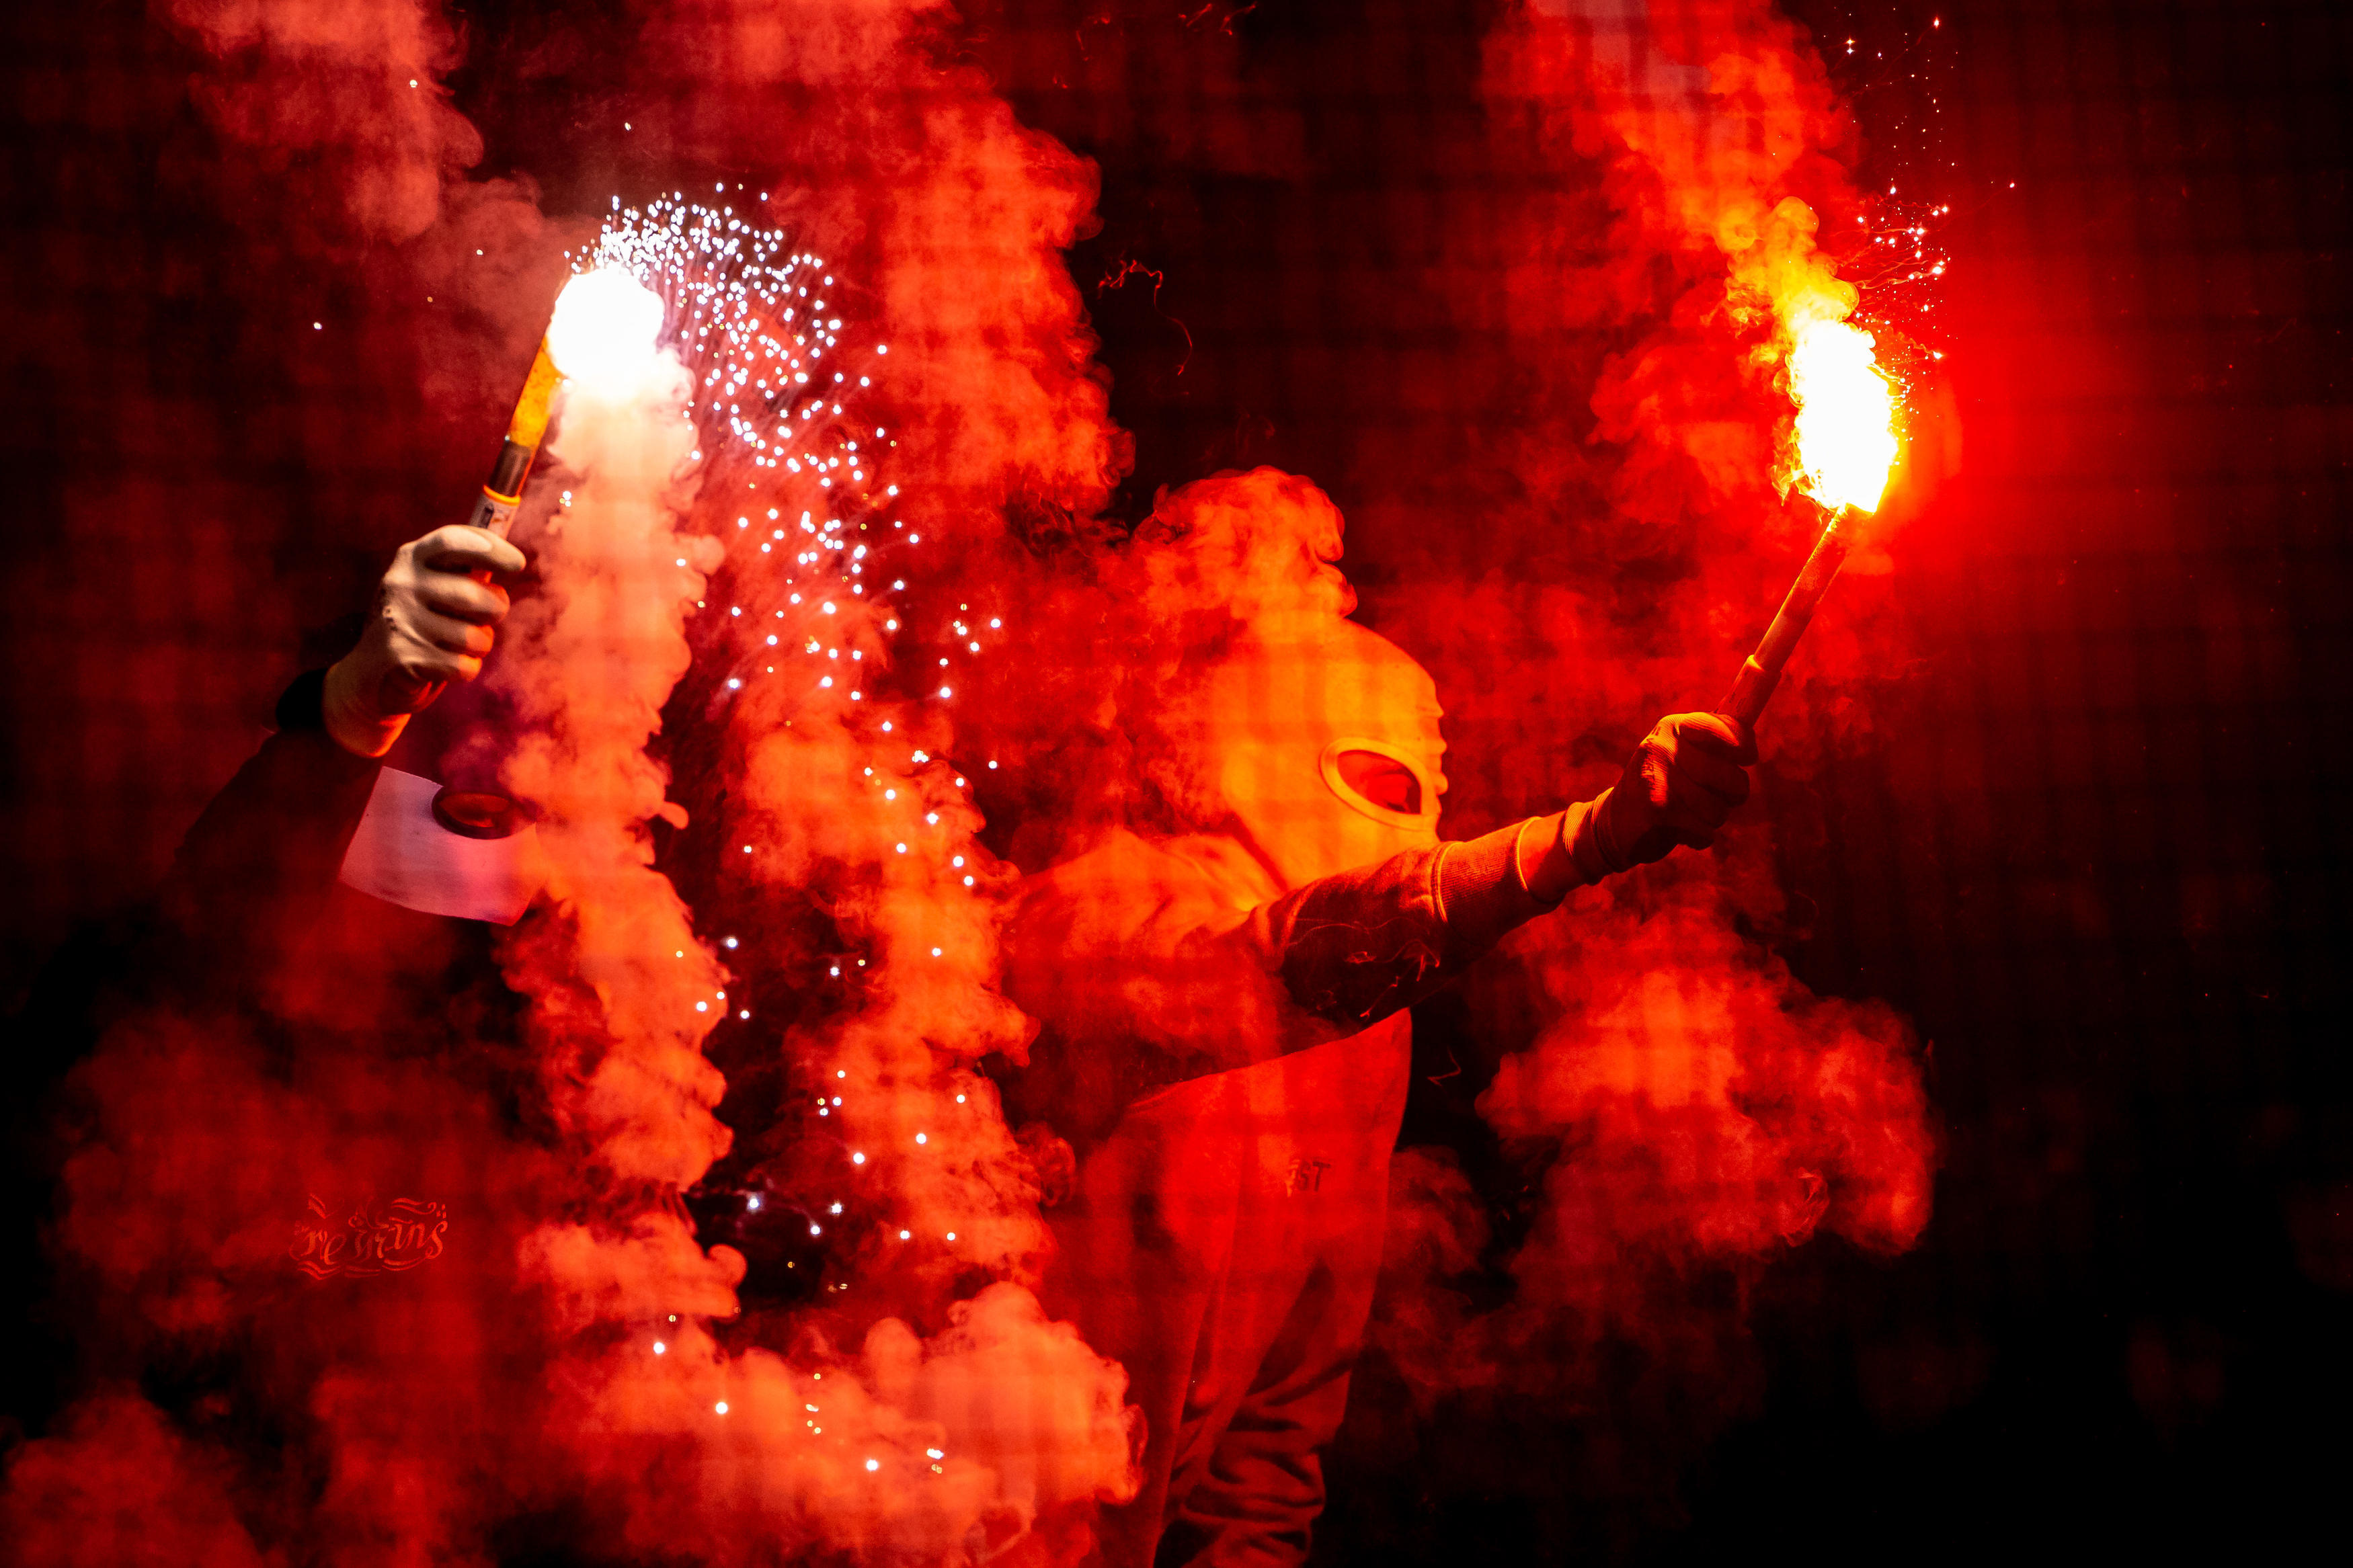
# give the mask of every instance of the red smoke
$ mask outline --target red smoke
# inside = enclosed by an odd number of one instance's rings
[[[117,1391],[92,1396],[69,1414],[51,1440],[27,1447],[12,1464],[5,1500],[0,1500],[0,1531],[27,1560],[99,1568],[134,1565],[193,1564],[199,1568],[259,1568],[264,1560],[232,1506],[226,1465],[177,1434],[161,1414],[135,1394]]]
[[[1510,1146],[1558,1149],[1542,1174],[1544,1200],[1526,1241],[1508,1262],[1519,1289],[1500,1312],[1473,1317],[1438,1281],[1474,1271],[1488,1240],[1468,1186],[1442,1156],[1401,1163],[1389,1252],[1392,1286],[1382,1342],[1426,1398],[1472,1385],[1575,1400],[1596,1375],[1589,1359],[1612,1340],[1642,1343],[1694,1372],[1719,1373],[1740,1323],[1695,1292],[1700,1280],[1724,1269],[1744,1277],[1824,1226],[1863,1247],[1887,1252],[1907,1247],[1926,1219],[1931,1152],[1912,1038],[1885,1007],[1817,999],[1725,925],[1713,893],[1687,883],[1655,901],[1587,892],[1573,904],[1570,921],[1535,927],[1512,954],[1522,973],[1487,986],[1536,984],[1538,1030],[1533,1050],[1508,1058],[1478,1107]]]
[[[954,63],[953,14],[921,0],[683,0],[649,8],[636,58],[654,107],[634,133],[658,166],[759,169],[771,195],[767,216],[811,239],[870,303],[866,318],[893,346],[886,404],[923,417],[902,417],[903,473],[919,478],[929,516],[958,531],[995,529],[994,509],[1017,499],[1085,514],[1100,506],[1124,464],[1125,437],[1108,421],[1106,387],[1087,363],[1093,346],[1060,253],[1092,218],[1095,171],[1050,138],[1021,126],[976,68]]]
[[[1766,4],[1655,2],[1645,8],[1529,7],[1489,36],[1483,87],[1493,121],[1481,156],[1534,176],[1494,226],[1506,248],[1500,301],[1466,280],[1447,292],[1502,308],[1533,346],[1513,367],[1524,402],[1497,440],[1514,490],[1485,486],[1484,526],[1530,553],[1532,570],[1464,578],[1434,554],[1427,574],[1371,598],[1381,625],[1424,655],[1468,735],[1449,762],[1480,807],[1507,816],[1601,788],[1648,714],[1707,705],[1721,694],[1820,523],[1816,508],[1782,500],[1789,414],[1778,367],[1789,311],[1852,305],[1816,233],[1853,220],[1852,130],[1804,35]],[[1885,1007],[1813,997],[1753,935],[1788,928],[1772,841],[1751,816],[1704,856],[1685,856],[1577,897],[1564,915],[1525,931],[1470,984],[1471,1016],[1482,1047],[1510,1051],[1476,1107],[1542,1194],[1521,1240],[1499,1247],[1472,1183],[1443,1150],[1399,1161],[1377,1342],[1422,1410],[1455,1394],[1506,1423],[1517,1400],[1584,1412],[1589,1486],[1647,1492],[1758,1395],[1745,1303],[1764,1268],[1824,1227],[1873,1252],[1906,1247],[1926,1222],[1935,1156],[1915,1039]],[[1858,742],[1873,692],[1903,647],[1875,551],[1841,581],[1762,725],[1766,800]],[[1916,506],[1924,475],[1901,475],[1885,519]],[[1512,1281],[1502,1305],[1474,1310],[1493,1268]]]
[[[111,1310],[91,1338],[109,1363],[176,1366],[222,1391],[179,1413],[220,1447],[179,1489],[214,1488],[274,1549],[364,1562],[492,1556],[501,1519],[560,1507],[583,1549],[685,1551],[723,1560],[799,1542],[881,1562],[995,1552],[1040,1518],[1131,1486],[1121,1378],[1015,1284],[947,1289],[963,1272],[1030,1278],[1040,1245],[1026,1168],[970,1061],[1021,1038],[1021,1021],[994,993],[989,879],[950,768],[923,764],[939,720],[853,684],[759,683],[718,726],[734,791],[709,827],[761,837],[743,879],[828,896],[840,941],[862,945],[876,1005],[795,1034],[794,1068],[843,1094],[832,1128],[874,1153],[831,1176],[868,1219],[908,1231],[909,1279],[755,1346],[720,1347],[702,1324],[735,1316],[739,1258],[699,1246],[677,1198],[729,1144],[702,1040],[727,1008],[727,976],[651,855],[650,820],[684,821],[648,750],[717,570],[760,630],[826,637],[881,665],[889,642],[848,578],[787,574],[690,480],[682,383],[649,385],[632,408],[565,407],[524,540],[535,569],[476,710],[498,715],[501,743],[464,747],[446,765],[491,767],[540,811],[550,904],[503,943],[502,967],[525,1002],[519,1058],[472,1043],[480,992],[448,1003],[439,1054],[409,1041],[275,1047],[219,1019],[148,1019],[115,1031],[79,1074],[59,1252]],[[694,110],[722,105],[721,139],[754,144],[805,243],[823,242],[850,288],[854,331],[897,348],[883,418],[904,430],[892,477],[927,495],[914,527],[957,528],[1019,492],[1091,509],[1116,453],[1060,257],[1090,188],[1079,163],[1018,128],[974,76],[934,69],[907,7],[828,7],[796,18],[674,8],[646,22],[646,58],[727,64],[670,126],[680,162],[732,151],[695,146]],[[371,273],[394,310],[468,342],[431,360],[474,369],[468,385],[430,390],[473,425],[537,329],[562,262],[521,189],[465,181],[480,144],[433,79],[448,37],[430,13],[400,5],[190,12],[176,17],[221,58],[198,97],[259,167],[337,195],[304,228],[304,246]],[[329,1279],[325,1300],[289,1284],[287,1244],[316,1186],[331,1214],[401,1195],[448,1206],[448,1250],[399,1280]],[[49,1513],[125,1422],[159,1424],[138,1407],[75,1418],[18,1458],[17,1508]],[[295,996],[276,1002],[291,1021],[359,1023],[385,994]],[[335,972],[318,944],[299,942],[280,970],[291,984]],[[22,1534],[33,1561],[71,1556],[70,1534]],[[748,635],[709,658],[778,658]],[[838,773],[805,789],[816,756]]]
[[[217,1017],[146,1016],[117,1028],[77,1078],[58,1240],[102,1387],[11,1462],[8,1532],[29,1563],[174,1561],[490,1562],[539,1531],[586,1554],[968,1562],[1028,1533],[1034,1561],[1075,1559],[1091,1502],[1134,1490],[1124,1375],[1036,1306],[1047,1249],[1034,1169],[979,1066],[1024,1050],[1031,1026],[998,993],[997,925],[1015,880],[1120,826],[1148,833],[1206,826],[1184,724],[1203,655],[1277,609],[1346,610],[1339,510],[1308,479],[1260,468],[1171,493],[1129,540],[1097,521],[1128,458],[1061,254],[1091,222],[1092,167],[1014,117],[928,5],[808,2],[644,7],[624,74],[635,157],[791,227],[843,279],[849,328],[891,348],[870,407],[902,500],[876,512],[868,593],[837,563],[790,574],[728,494],[694,480],[680,384],[649,385],[634,408],[568,407],[519,539],[535,563],[486,686],[501,743],[472,757],[543,810],[552,900],[499,949],[523,1012],[506,1045],[490,987],[459,992],[430,1039],[293,1047]],[[1625,41],[1705,75],[1683,103],[1629,105],[1590,30],[1543,16],[1507,19],[1493,38],[1489,98],[1498,159],[1606,169],[1615,223],[1589,264],[1567,255],[1567,203],[1517,212],[1504,287],[1515,319],[1621,335],[1597,379],[1530,355],[1536,414],[1494,455],[1527,489],[1484,524],[1579,564],[1574,583],[1422,574],[1367,596],[1484,747],[1463,759],[1483,812],[1541,811],[1599,787],[1651,716],[1714,699],[1810,525],[1772,489],[1787,416],[1767,349],[1775,290],[1827,275],[1787,196],[1844,216],[1843,123],[1810,53],[1763,5],[1727,3]],[[1884,1008],[1812,997],[1740,926],[1778,914],[1769,842],[1752,826],[1720,848],[1586,894],[1489,965],[1471,1000],[1506,1058],[1478,1107],[1541,1186],[1535,1223],[1499,1258],[1477,1191],[1444,1154],[1398,1160],[1378,1346],[1426,1403],[1466,1388],[1577,1405],[1609,1343],[1638,1342],[1719,1421],[1742,1392],[1741,1304],[1703,1289],[1723,1273],[1743,1282],[1822,1226],[1874,1250],[1905,1247],[1926,1221],[1932,1152],[1914,1041]],[[169,18],[214,57],[195,95],[244,166],[228,186],[288,182],[291,248],[366,280],[363,342],[398,342],[423,385],[423,431],[489,432],[583,226],[543,217],[525,185],[470,178],[481,144],[438,82],[458,58],[448,27],[414,0],[352,5],[170,5]],[[448,1251],[382,1292],[366,1278],[300,1282],[287,1244],[315,1194],[332,1212],[406,1197],[448,1205]],[[745,1259],[703,1242],[680,1197],[724,1159],[713,1188],[792,1208],[839,1248],[800,1301],[738,1318]],[[1799,764],[1898,636],[1858,590],[1819,631],[1767,732],[1782,767]],[[341,1026],[396,999],[318,982],[332,931],[288,955],[283,1015]],[[776,1105],[735,1144],[706,1047],[732,1012]],[[657,863],[658,823],[700,846],[702,921]],[[974,777],[995,762],[1007,812],[986,847]],[[1514,1289],[1476,1308],[1461,1278],[1492,1265]],[[828,499],[777,481],[781,527]],[[752,948],[718,947],[717,910],[742,915]],[[744,1006],[744,973],[789,981]],[[1534,645],[1498,668],[1497,626]]]

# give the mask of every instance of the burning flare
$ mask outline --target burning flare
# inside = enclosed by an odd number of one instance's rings
[[[1833,514],[1849,506],[1865,513],[1877,510],[1897,451],[1894,387],[1876,364],[1873,335],[1843,321],[1814,320],[1795,330],[1788,360],[1789,390],[1797,407],[1795,437],[1801,485]]]
[[[595,384],[609,391],[631,386],[655,354],[666,315],[663,299],[619,267],[599,267],[572,277],[559,295],[545,336],[548,353],[560,374],[567,380]]]
[[[560,293],[549,325],[514,407],[500,455],[476,501],[469,522],[505,538],[520,506],[522,490],[545,432],[559,381],[586,382],[608,398],[625,396],[655,361],[665,309],[662,300],[622,269],[600,268],[574,276]]]

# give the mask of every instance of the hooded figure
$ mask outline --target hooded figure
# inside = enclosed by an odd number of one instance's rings
[[[1440,711],[1430,676],[1385,638],[1330,614],[1262,619],[1208,675],[1187,731],[1219,817],[1212,831],[1150,840],[1124,830],[1030,880],[1008,944],[1008,994],[1045,1025],[1029,1072],[1008,1097],[1075,1144],[1075,1181],[1045,1184],[1059,1248],[1047,1304],[1125,1367],[1144,1419],[1143,1488],[1134,1502],[1104,1514],[1097,1560],[1109,1564],[1300,1563],[1324,1496],[1319,1453],[1338,1427],[1380,1260],[1390,1154],[1404,1109],[1410,1049],[1409,1006],[1577,886],[1711,836],[1746,792],[1747,736],[1715,715],[1684,715],[1661,721],[1614,788],[1597,799],[1463,843],[1440,840]]]

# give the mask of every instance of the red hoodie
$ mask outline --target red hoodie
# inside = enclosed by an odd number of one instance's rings
[[[1543,907],[1525,889],[1518,825],[1474,842],[1419,848],[1288,891],[1236,840],[1206,836],[1147,841],[1126,832],[1033,879],[1013,932],[1008,986],[1049,1030],[1015,1102],[1033,1105],[1082,1146],[1074,1194],[1048,1211],[1060,1248],[1047,1301],[1126,1369],[1146,1424],[1143,1489],[1132,1504],[1106,1512],[1096,1562],[1128,1568],[1160,1563],[1278,1564],[1303,1562],[1324,1495],[1319,1453],[1338,1426],[1381,1256],[1388,1165],[1405,1100],[1411,1037],[1407,1007]]]

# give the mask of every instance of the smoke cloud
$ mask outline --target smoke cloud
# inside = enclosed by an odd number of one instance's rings
[[[1498,1382],[1508,1366],[1515,1392],[1573,1399],[1603,1382],[1594,1359],[1611,1342],[1649,1345],[1670,1370],[1722,1371],[1740,1329],[1737,1308],[1707,1307],[1700,1286],[1712,1276],[1753,1280],[1764,1264],[1824,1226],[1862,1248],[1888,1254],[1910,1245],[1926,1219],[1932,1152],[1913,1043],[1905,1026],[1883,1006],[1817,998],[1728,928],[1711,891],[1688,883],[1650,901],[1582,894],[1566,920],[1532,928],[1511,954],[1538,990],[1534,1047],[1505,1058],[1478,1108],[1508,1146],[1526,1152],[1540,1173],[1544,1201],[1507,1268],[1518,1289],[1500,1311],[1472,1314],[1458,1292],[1428,1285],[1477,1273],[1489,1240],[1460,1170],[1430,1153],[1400,1164],[1384,1342],[1424,1399]]]
[[[1441,515],[1475,495],[1484,533],[1528,554],[1525,567],[1475,571],[1429,552],[1405,584],[1369,595],[1377,619],[1433,667],[1451,712],[1450,769],[1477,821],[1546,808],[1536,780],[1574,799],[1605,786],[1650,715],[1711,705],[1785,586],[1822,514],[1785,493],[1794,470],[1785,363],[1794,331],[1849,316],[1857,300],[1823,235],[1867,210],[1851,178],[1855,133],[1804,33],[1765,4],[1534,5],[1506,16],[1488,37],[1482,85],[1489,140],[1472,155],[1527,177],[1492,229],[1506,248],[1500,296],[1436,268],[1471,331],[1483,307],[1515,323],[1511,359],[1490,373],[1515,391],[1493,465],[1454,464],[1424,490]],[[1499,1170],[1467,1169],[1450,1150],[1407,1151],[1395,1171],[1388,1259],[1373,1340],[1419,1420],[1508,1432],[1562,1411],[1582,1441],[1571,1479],[1515,1482],[1612,1499],[1672,1494],[1683,1467],[1761,1395],[1747,1304],[1768,1267],[1824,1230],[1880,1256],[1909,1247],[1927,1220],[1936,1151],[1915,1037],[1886,1007],[1814,996],[1765,946],[1794,927],[1771,833],[1746,813],[1706,855],[1685,855],[1576,896],[1562,915],[1526,929],[1470,982],[1458,1062],[1496,1064],[1475,1109],[1498,1138]],[[1886,706],[1905,641],[1878,551],[1916,497],[1920,476],[1900,474],[1877,540],[1853,563],[1762,724],[1766,801],[1869,743],[1867,713]]]
[[[1215,826],[1187,721],[1217,653],[1270,617],[1350,613],[1340,508],[1309,478],[1258,468],[1176,488],[1132,531],[1102,520],[1129,456],[1062,253],[1092,225],[1093,166],[1017,120],[934,8],[900,0],[679,3],[635,12],[618,88],[633,158],[668,188],[790,230],[832,287],[844,464],[754,471],[721,449],[699,365],[675,361],[620,398],[569,397],[517,536],[533,564],[481,689],[447,706],[448,769],[493,775],[539,812],[548,896],[478,974],[429,935],[391,979],[343,986],[336,955],[378,939],[338,914],[280,955],[262,1016],[154,1012],[117,1026],[73,1081],[56,1247],[85,1324],[90,1394],[10,1461],[4,1506],[23,1562],[489,1562],[541,1543],[594,1559],[1077,1562],[1093,1508],[1137,1489],[1124,1373],[1038,1306],[1052,1250],[1039,1206],[1049,1150],[1008,1125],[987,1067],[1023,1058],[1035,1026],[1001,994],[998,934],[1020,879],[1124,827],[1152,834]],[[1468,571],[1442,542],[1393,551],[1366,609],[1440,674],[1472,826],[1598,791],[1651,718],[1713,698],[1811,526],[1785,502],[1788,404],[1777,376],[1793,325],[1854,307],[1817,237],[1852,216],[1845,122],[1807,45],[1764,5],[1507,15],[1489,40],[1487,160],[1525,173],[1601,169],[1609,226],[1532,182],[1506,228],[1505,302],[1529,331],[1527,419],[1385,493],[1375,523],[1455,488],[1501,539],[1546,541],[1546,574]],[[1604,1427],[1613,1345],[1651,1352],[1650,1387],[1694,1408],[1684,1452],[1749,1396],[1743,1293],[1776,1258],[1823,1230],[1885,1253],[1926,1224],[1934,1153],[1915,1041],[1884,1007],[1810,995],[1754,935],[1783,914],[1769,836],[1754,825],[1531,926],[1473,981],[1467,1005],[1499,1064],[1476,1107],[1537,1200],[1515,1229],[1451,1152],[1400,1155],[1375,1344],[1425,1419],[1448,1401],[1547,1405]],[[269,200],[291,252],[346,268],[369,297],[358,331],[416,372],[411,455],[494,428],[586,220],[545,215],[527,182],[474,177],[484,146],[442,85],[460,50],[442,15],[412,0],[295,6],[174,2],[157,13],[210,57],[194,94],[235,157],[220,188]],[[1815,636],[1774,717],[1775,768],[1801,778],[1902,640],[1891,611],[1862,592]],[[288,1264],[356,1236],[401,1267],[310,1279]],[[1546,332],[1608,337],[1607,355],[1546,359]],[[1398,468],[1368,446],[1353,478]]]
[[[1084,1550],[1088,1505],[1134,1489],[1123,1374],[1036,1306],[1042,1242],[1029,1168],[972,1063],[1024,1037],[1025,1023],[994,991],[992,904],[1007,877],[970,839],[978,820],[949,763],[944,699],[881,689],[894,613],[876,605],[881,537],[817,569],[737,521],[739,466],[701,461],[688,368],[676,363],[621,400],[567,399],[522,542],[533,567],[486,683],[452,709],[485,721],[441,764],[497,778],[538,813],[547,897],[499,950],[507,986],[438,994],[438,952],[406,973],[438,1038],[398,1040],[397,994],[319,995],[320,944],[288,952],[260,1019],[147,1016],[115,1031],[78,1074],[58,1247],[77,1287],[115,1305],[86,1338],[120,1376],[172,1368],[195,1395],[96,1395],[13,1459],[9,1495],[26,1562],[80,1561],[91,1545],[73,1500],[131,1458],[151,1461],[116,1501],[174,1562],[290,1552],[330,1561],[490,1561],[524,1527],[591,1557],[658,1552],[727,1561],[814,1551],[865,1561],[972,1561],[1022,1540],[1051,1556]],[[891,564],[910,571],[919,528],[975,530],[1014,495],[1079,510],[1099,503],[1118,458],[1059,254],[1092,195],[1083,165],[1015,124],[975,75],[934,69],[910,7],[821,7],[795,17],[678,6],[644,23],[649,60],[737,62],[722,141],[756,145],[797,231],[836,255],[860,336],[897,348],[885,416],[911,432],[891,471],[934,493],[913,528],[878,507],[859,526],[906,530]],[[550,240],[586,235],[540,218],[527,186],[465,178],[482,148],[436,79],[455,58],[447,25],[422,6],[174,8],[168,16],[216,56],[198,100],[261,175],[335,198],[296,224],[295,244],[428,303],[459,383],[427,384],[436,408],[491,428],[507,348],[522,360],[562,265]],[[775,1205],[826,1216],[893,1257],[822,1282],[818,1301],[743,1324],[740,1253],[706,1243],[680,1199],[731,1146],[707,1037],[729,1010],[731,976],[655,858],[656,833],[690,826],[649,744],[700,642],[710,668],[766,678],[700,727],[724,772],[697,781],[718,836],[758,839],[722,881],[721,908],[816,894],[830,905],[822,939],[784,928],[746,966],[788,965],[827,947],[861,953],[866,991],[767,1041],[809,1093],[822,1081],[838,1169],[799,1163],[738,1173]],[[757,499],[824,519],[842,505],[812,470]],[[685,116],[673,153],[724,156]],[[288,1228],[324,1279],[289,1270]]]

